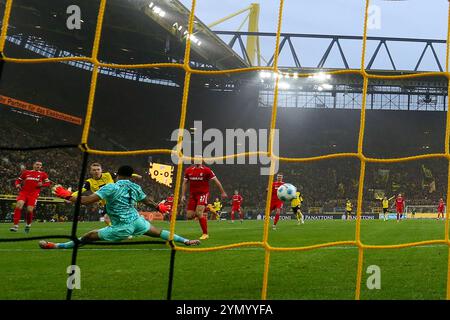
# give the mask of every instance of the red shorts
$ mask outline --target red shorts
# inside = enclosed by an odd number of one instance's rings
[[[405,208],[402,207],[396,207],[396,212],[399,213],[403,213],[403,209]]]
[[[20,201],[21,200],[25,202],[26,206],[30,206],[35,207],[39,196],[40,195],[35,193],[19,192],[19,194],[16,200],[16,201]]]
[[[194,194],[190,194],[188,202],[187,209],[189,211],[195,211],[197,206],[207,206],[208,203],[209,193],[198,193]]]
[[[276,209],[281,209],[283,206],[283,202],[278,199],[272,199],[270,205],[270,211],[272,211]]]
[[[232,211],[240,211],[241,206],[239,205],[233,205],[232,207]]]

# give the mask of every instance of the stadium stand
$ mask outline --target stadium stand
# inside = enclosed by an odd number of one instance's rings
[[[426,160],[409,163],[401,163],[389,165],[376,165],[368,166],[365,184],[365,192],[363,210],[370,213],[372,208],[379,207],[379,202],[375,198],[374,191],[380,190],[390,197],[399,192],[405,194],[408,204],[419,205],[434,205],[445,192],[447,170],[444,161]],[[303,194],[305,207],[321,207],[323,212],[332,212],[344,206],[346,199],[356,199],[358,184],[359,162],[347,159],[342,159],[301,165],[288,163],[282,164],[280,170],[285,174],[286,180],[297,186]],[[43,152],[10,151],[2,153],[0,160],[0,173],[5,179],[0,180],[0,194],[15,194],[14,182],[19,174],[21,165],[30,166],[33,160],[38,158],[42,161],[52,181],[76,189],[78,184],[81,161],[81,153],[76,149],[56,149]],[[1,145],[24,146],[51,145],[52,140],[65,141],[63,136],[59,137],[63,131],[54,130],[50,133],[42,128],[49,126],[57,128],[58,123],[54,120],[32,116],[28,114],[13,112],[9,110],[1,110],[8,113],[8,117],[0,117]],[[244,198],[244,210],[260,213],[264,211],[266,192],[265,177],[258,174],[259,166],[230,166],[211,165],[229,193],[237,188]],[[301,143],[298,148],[310,155],[323,154],[329,151],[328,134],[325,130],[321,135],[315,135],[316,143],[308,149]],[[170,191],[167,187],[161,186],[148,179],[144,179],[141,183],[156,199],[164,199]],[[93,135],[97,145],[119,147],[120,134],[114,135],[103,134],[99,129]],[[120,165],[122,160],[112,157],[93,157],[89,161],[98,161],[102,163],[106,171],[113,171]],[[147,175],[148,168],[147,156],[130,158],[140,175]],[[58,206],[52,204],[42,205],[37,209],[42,219],[51,217]],[[87,219],[99,218],[98,212],[89,208],[83,208],[82,212]],[[342,151],[351,150],[351,142],[340,146]],[[420,146],[421,132],[417,131],[414,141]],[[345,137],[345,132],[334,127],[333,132],[338,132],[337,136]],[[387,148],[383,145],[384,150],[395,155],[396,147]],[[390,171],[385,178],[380,178],[378,174],[380,168],[382,172]],[[419,113],[413,121],[419,125],[423,116]],[[164,135],[152,137],[153,141],[160,141],[164,139]],[[310,128],[322,125],[318,121],[309,123]],[[49,189],[44,189],[41,196],[51,196]],[[281,151],[296,149],[290,146],[282,146]],[[8,205],[2,204],[3,212],[8,212]],[[355,130],[349,121],[344,127]],[[70,217],[70,209],[60,209]],[[309,127],[299,134],[304,136]],[[182,218],[184,213],[181,208],[179,213]],[[211,199],[219,195],[212,193]],[[346,111],[348,115],[355,111]],[[145,143],[139,140],[136,144]]]

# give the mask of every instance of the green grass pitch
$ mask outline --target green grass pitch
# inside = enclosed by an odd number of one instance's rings
[[[88,245],[79,250],[77,264],[81,269],[81,290],[74,290],[73,299],[142,299],[159,300],[166,299],[170,256],[170,249],[166,245],[96,246]],[[233,249],[202,253],[177,252],[176,256],[172,299],[217,299],[232,300],[261,298],[265,252],[262,248],[245,247]],[[302,252],[271,252],[267,299],[354,299],[358,251],[355,247],[342,246]],[[435,245],[393,250],[365,250],[364,259],[361,299],[445,299],[447,275],[448,247],[444,245]],[[36,241],[22,242],[0,243],[0,299],[65,299],[67,274],[66,270],[71,260],[71,250],[40,250]],[[272,246],[293,247],[345,240],[353,240],[355,236],[355,221],[308,221],[302,226],[293,221],[280,221],[276,231],[269,230],[269,241]],[[444,238],[444,222],[433,220],[410,220],[401,222],[376,220],[361,222],[361,237],[364,244],[395,244]],[[233,224],[228,221],[209,221],[210,239],[202,242],[202,248],[248,241],[261,241],[263,234],[263,221],[246,221],[242,224],[237,221]],[[70,234],[71,223],[35,223],[29,236],[37,236],[55,234]],[[192,221],[178,221],[175,232],[192,239],[200,236],[199,223]],[[369,290],[366,285],[369,275],[366,271],[369,265],[378,265],[381,270],[381,289]],[[0,224],[0,238],[26,237],[22,225],[19,233],[9,233],[10,224]],[[104,227],[102,223],[81,222],[79,226],[79,235],[92,229]],[[168,222],[154,222],[157,227],[168,228]]]

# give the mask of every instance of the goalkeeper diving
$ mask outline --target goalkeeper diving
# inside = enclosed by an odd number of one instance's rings
[[[82,188],[82,195],[87,191],[94,193],[100,189],[107,184],[114,183],[114,178],[115,174],[112,174],[108,172],[104,172],[100,163],[96,162],[90,165],[90,173],[91,177],[86,180],[85,181]],[[104,221],[106,225],[110,226],[111,222],[106,209],[103,212],[104,217]],[[142,176],[133,173],[132,177],[138,179],[142,179]],[[99,203],[101,207],[105,208],[105,200],[101,200]],[[71,196],[77,196],[78,192],[74,192]]]
[[[157,204],[145,194],[140,186],[130,180],[133,174],[133,168],[129,166],[121,166],[117,173],[117,181],[106,185],[91,195],[85,196],[81,196],[81,205],[89,204],[104,200],[111,220],[111,225],[99,230],[93,230],[82,236],[79,240],[81,245],[96,241],[119,241],[128,239],[131,235],[132,237],[143,235],[154,237],[158,237],[168,241],[170,232],[166,230],[161,230],[153,226],[139,214],[135,207],[137,202],[142,202],[150,206],[154,206],[161,212],[166,212],[166,207],[162,204]],[[65,243],[55,243],[42,240],[38,245],[43,249],[69,249],[74,247],[74,241],[70,241]],[[77,201],[77,197],[73,195],[71,191],[64,189],[62,186],[58,185],[53,188],[53,192],[56,196],[74,203]],[[201,241],[187,239],[175,234],[173,238],[174,241],[190,246],[199,245]]]

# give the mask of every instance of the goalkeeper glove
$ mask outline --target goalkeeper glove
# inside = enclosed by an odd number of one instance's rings
[[[52,188],[52,192],[55,196],[63,199],[68,200],[72,197],[72,192],[64,188],[60,185],[56,185]]]
[[[160,202],[157,206],[157,208],[159,212],[164,214],[168,212],[169,212],[169,210],[168,206],[164,205],[165,204],[161,202],[161,204]]]

